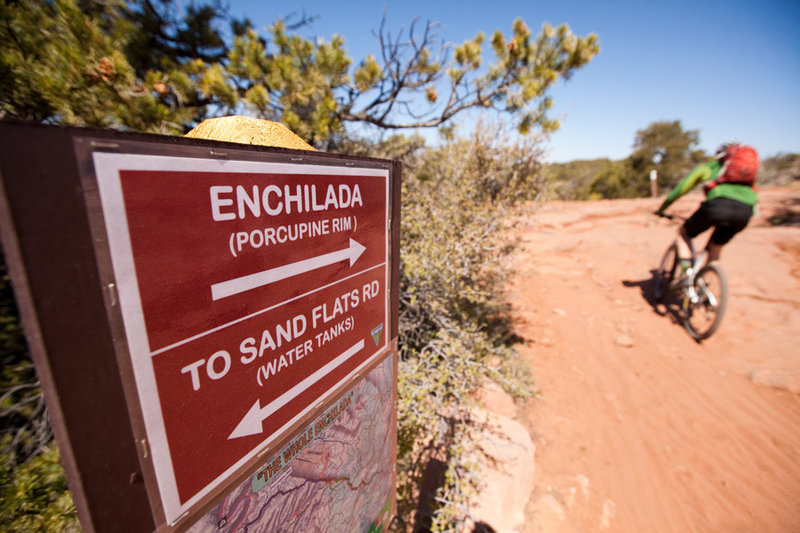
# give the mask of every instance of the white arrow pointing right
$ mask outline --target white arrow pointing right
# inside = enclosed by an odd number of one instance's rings
[[[351,238],[348,247],[340,250],[248,275],[211,285],[212,299],[214,301],[301,274],[308,272],[343,261],[348,260],[351,267],[367,248]]]
[[[260,406],[260,402],[258,398],[230,435],[227,440],[253,435],[261,434],[263,430],[262,422],[271,415],[307,389],[344,362],[364,348],[366,342],[362,339],[299,383],[271,402],[263,407]]]

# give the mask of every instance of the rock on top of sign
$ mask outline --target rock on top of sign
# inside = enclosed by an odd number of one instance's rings
[[[313,147],[282,124],[275,122],[243,116],[229,116],[217,118],[207,119],[186,134],[186,137],[229,142],[294,149],[300,150],[315,151]]]

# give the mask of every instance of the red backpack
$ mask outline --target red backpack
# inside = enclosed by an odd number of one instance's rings
[[[753,188],[755,183],[759,164],[758,157],[756,150],[749,146],[743,145],[731,145],[726,149],[724,159],[725,163],[718,177],[704,185],[704,189],[706,193],[719,184],[724,183],[734,183],[747,185]]]

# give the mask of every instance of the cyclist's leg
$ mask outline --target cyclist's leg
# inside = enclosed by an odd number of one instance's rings
[[[676,243],[678,250],[678,257],[681,259],[686,259],[691,257],[691,251],[693,246],[691,238],[687,233],[685,227],[681,226],[678,232],[678,238],[676,239]]]
[[[711,237],[706,247],[707,254],[707,259],[706,263],[710,263],[712,262],[719,261],[722,249],[724,245],[714,243]]]
[[[684,258],[689,258],[693,249],[692,239],[711,228],[713,224],[711,217],[709,202],[703,202],[698,208],[684,223],[680,229],[679,250],[679,257]]]

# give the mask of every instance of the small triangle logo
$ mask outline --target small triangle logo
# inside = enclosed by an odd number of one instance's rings
[[[377,347],[380,343],[380,339],[383,328],[383,324],[382,323],[376,326],[377,327],[372,328],[371,333],[373,340]]]

